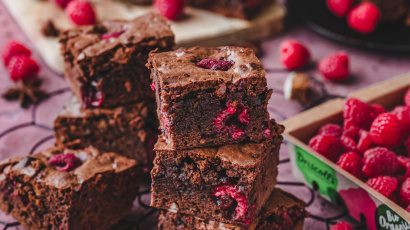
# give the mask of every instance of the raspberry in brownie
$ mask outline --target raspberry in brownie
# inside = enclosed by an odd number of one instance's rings
[[[188,0],[188,4],[197,7],[208,9],[214,12],[225,16],[238,18],[247,19],[251,18],[258,14],[265,6],[274,2],[273,0]]]
[[[257,217],[252,222],[246,229],[242,226],[233,224],[228,224],[207,219],[203,219],[193,216],[167,211],[160,211],[158,227],[159,230],[179,230],[183,229],[188,230],[204,230],[213,229],[236,230],[252,230],[256,229],[263,230],[261,229],[270,230],[302,230],[303,228],[304,219],[307,215],[304,202],[292,195],[277,188],[273,191],[268,200]]]
[[[61,48],[65,63],[65,72],[66,78],[77,97],[80,98],[83,105],[88,108],[93,107],[112,107],[125,104],[147,98],[153,98],[153,94],[149,86],[149,73],[145,66],[149,52],[154,50],[163,51],[172,49],[174,42],[174,36],[167,22],[161,17],[155,14],[149,14],[135,18],[130,21],[105,21],[99,24],[89,26],[77,27],[63,32],[60,38]]]
[[[74,150],[59,148],[52,148],[31,156],[13,158],[0,162],[0,209],[16,218],[25,229],[108,229],[115,224],[128,213],[137,194],[139,175],[135,161],[111,152],[101,153],[92,147],[88,147],[80,150]]]
[[[151,206],[161,209],[192,215],[205,219],[213,219],[220,222],[236,224],[246,226],[250,224],[257,215],[272,191],[276,183],[278,156],[279,148],[282,141],[282,126],[274,124],[270,133],[271,139],[258,143],[251,143],[205,148],[198,148],[187,150],[174,150],[160,137],[155,147],[156,155],[154,162],[154,167],[151,172],[152,180]]]
[[[269,118],[267,111],[267,104],[272,91],[267,88],[265,72],[260,61],[256,57],[252,49],[236,47],[221,47],[213,48],[193,47],[174,51],[159,53],[151,53],[147,65],[151,70],[151,76],[156,94],[157,106],[161,129],[165,139],[170,144],[170,148],[178,149],[239,143],[247,141],[260,142],[265,139],[263,133]]]
[[[73,99],[56,119],[54,125],[57,146],[69,146],[72,148],[81,148],[91,145],[96,147],[102,151],[113,151],[125,156],[136,160],[142,166],[151,165],[154,158],[153,147],[157,138],[157,121],[155,115],[151,113],[149,107],[143,102],[118,107],[111,109],[97,108],[83,109],[77,99]]]

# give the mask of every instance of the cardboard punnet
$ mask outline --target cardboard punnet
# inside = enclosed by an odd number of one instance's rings
[[[312,150],[307,144],[310,138],[315,135],[320,127],[327,123],[335,123],[342,124],[342,113],[345,100],[339,99],[334,99],[309,110],[299,114],[285,121],[284,124],[286,128],[285,134],[285,138],[287,142],[294,176],[302,181],[312,188],[317,189],[322,196],[331,201],[341,205],[345,205],[351,216],[360,222],[365,222],[368,229],[384,229],[388,230],[403,229],[410,230],[410,214],[401,207],[372,189],[366,184],[321,155]],[[395,106],[400,104],[406,91],[410,86],[410,74],[406,74],[383,82],[378,83],[347,95],[369,103],[378,103],[390,110]]]

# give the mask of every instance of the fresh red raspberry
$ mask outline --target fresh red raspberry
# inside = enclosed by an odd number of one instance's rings
[[[368,150],[364,153],[362,170],[365,176],[369,178],[386,175],[393,175],[399,170],[399,165],[395,153],[391,151],[386,148],[381,147],[378,147]]]
[[[399,196],[400,196],[400,200],[404,206],[410,205],[410,177],[409,177],[401,184]]]
[[[185,4],[184,0],[155,0],[154,6],[159,12],[159,13],[165,17],[170,20],[176,20],[180,18],[183,15]]]
[[[57,154],[50,157],[48,161],[49,164],[57,168],[58,171],[67,172],[68,172],[74,169],[83,163],[82,162],[82,161],[73,154],[72,153],[68,153],[66,154]]]
[[[223,209],[223,211],[235,210],[232,214],[232,218],[235,220],[243,220],[246,216],[248,209],[248,202],[246,196],[239,192],[235,186],[231,185],[223,185],[218,187],[213,191],[212,196],[216,197],[217,201],[217,205]],[[225,201],[230,200],[232,199],[236,202],[223,202]],[[236,206],[237,207],[232,207],[232,206]],[[228,204],[230,205],[225,205]]]
[[[101,37],[101,39],[106,40],[112,39],[112,38],[114,39],[120,37],[125,31],[126,30],[121,30],[119,31],[118,31],[110,33],[103,34]]]
[[[410,87],[406,92],[404,98],[404,105],[406,106],[410,106]]]
[[[372,104],[371,106],[375,114],[375,116],[379,115],[379,114],[387,112],[385,108],[382,105],[378,104]]]
[[[244,125],[248,125],[250,121],[249,114],[248,116],[247,109],[244,108],[239,114],[238,117],[239,122]]]
[[[231,136],[233,140],[238,140],[244,137],[245,133],[244,129],[249,123],[250,119],[247,113],[247,109],[241,104],[229,102],[227,104],[227,108],[222,111],[216,117],[213,122],[214,125],[217,131],[222,132],[228,132]]]
[[[406,138],[404,142],[404,146],[405,146],[407,152],[407,156],[410,156],[410,136]]]
[[[410,203],[405,210],[410,213]]]
[[[400,122],[396,116],[392,114],[388,113],[383,113],[376,117],[371,126],[369,132],[372,138],[374,143],[380,146],[391,147],[398,146],[401,142],[403,138],[403,128]]]
[[[374,31],[379,23],[381,17],[381,13],[378,7],[374,4],[370,2],[365,2],[359,4],[352,9],[348,15],[347,20],[349,27],[358,32],[363,33],[370,33]]]
[[[396,107],[391,113],[395,115],[403,126],[405,131],[408,132],[410,131],[410,107],[408,106],[398,106],[400,107]]]
[[[310,53],[308,49],[301,43],[296,40],[290,39],[282,42],[279,47],[280,51],[280,56],[283,66],[289,70],[294,70],[299,69],[307,65],[310,61]]]
[[[318,69],[325,79],[331,80],[334,81],[341,81],[345,80],[350,76],[349,65],[349,57],[346,53],[342,52],[337,52],[319,61],[318,68]]]
[[[65,8],[66,8],[70,1],[73,1],[71,0],[54,0],[55,4],[64,9]]]
[[[360,179],[361,178],[363,177],[361,171],[363,163],[362,164],[362,159],[360,155],[354,152],[348,152],[341,155],[337,163],[339,166],[353,175]]]
[[[336,137],[338,137],[342,136],[343,132],[343,131],[342,127],[336,124],[325,124],[327,125],[323,125],[319,130],[318,134],[327,134],[332,135]]]
[[[353,126],[358,128],[365,129],[367,130],[370,126],[375,117],[375,114],[374,114],[371,106],[357,99],[353,98],[349,98],[345,104],[343,113],[344,123],[344,129],[348,129]]]
[[[202,68],[214,70],[219,70],[226,71],[230,69],[234,64],[234,62],[233,61],[223,60],[213,59],[209,58],[205,58],[196,63],[196,65]]]
[[[410,158],[403,156],[397,156],[397,158],[399,165],[403,168],[405,168],[407,163],[410,163]]]
[[[326,1],[328,9],[334,14],[339,17],[343,17],[346,16],[352,5],[353,1],[354,0],[328,0]]]
[[[340,139],[342,144],[343,144],[345,150],[347,151],[351,151],[356,152],[357,150],[357,145],[355,141],[351,138],[347,136],[342,136]]]
[[[347,136],[355,140],[356,139],[360,136],[359,135],[360,129],[354,126],[349,126],[351,127],[346,128],[346,126],[344,130],[343,129],[343,134],[341,135],[346,136]]]
[[[7,68],[10,75],[10,78],[15,82],[22,80],[22,81],[26,81],[34,78],[37,77],[40,68],[36,61],[27,56],[16,56],[11,59]]]
[[[339,138],[326,134],[321,134],[314,137],[309,141],[309,145],[312,149],[331,160],[331,161],[336,162],[341,154],[342,153],[344,152],[344,148]]]
[[[6,67],[7,67],[11,59],[15,56],[31,56],[31,52],[27,47],[20,43],[16,41],[9,41],[11,42],[7,43],[5,47],[3,48],[2,53],[3,61]]]
[[[96,15],[93,7],[92,4],[87,1],[83,0],[74,0],[70,2],[69,2],[65,10],[67,15],[68,15],[74,24],[79,25],[90,25],[95,24],[96,20]]]
[[[336,224],[331,226],[330,229],[331,230],[353,230],[352,226],[349,223],[341,221],[337,223]]]
[[[360,130],[359,133],[359,140],[357,146],[357,148],[358,152],[363,154],[366,151],[373,147],[374,144],[371,136],[368,132],[364,130]]]
[[[371,187],[383,195],[387,197],[391,197],[392,194],[397,190],[398,186],[398,181],[396,178],[388,176],[378,176],[380,177],[375,177],[368,180],[366,183]]]
[[[151,83],[150,86],[151,89],[154,93],[156,91],[156,87],[155,83]]]

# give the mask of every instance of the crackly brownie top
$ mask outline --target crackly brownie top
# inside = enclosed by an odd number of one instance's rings
[[[78,186],[99,174],[110,172],[119,173],[135,166],[136,162],[132,160],[114,153],[101,153],[96,149],[92,147],[88,147],[80,150],[74,150],[58,148],[51,148],[42,152],[31,156],[11,158],[0,163],[0,181],[11,176],[27,176],[38,182],[44,183],[49,186],[61,189],[69,188]]]
[[[173,51],[158,53],[151,53],[148,63],[148,67],[152,68],[157,76],[160,80],[161,88],[170,88],[182,86],[189,84],[196,84],[209,81],[235,82],[244,78],[255,78],[265,81],[265,71],[261,63],[252,49],[239,47],[226,46],[224,47],[209,48],[201,47],[183,48]]]
[[[198,148],[187,150],[183,150],[195,155],[199,155],[212,158],[216,157],[234,164],[240,165],[245,167],[250,166],[257,164],[263,151],[268,148],[269,145],[280,145],[283,139],[281,135],[284,130],[283,126],[278,124],[273,120],[271,120],[270,134],[270,138],[261,143],[247,143],[243,144],[227,145],[216,147],[210,147]],[[170,145],[166,143],[165,137],[160,136],[155,146],[155,151],[174,151]]]
[[[140,43],[152,40],[156,40],[168,37],[173,39],[174,36],[169,25],[163,17],[153,13],[150,13],[136,18],[130,21],[118,20],[105,21],[99,24],[88,26],[77,27],[68,30],[63,33],[60,38],[60,41],[66,49],[70,49],[72,56],[77,58],[79,60],[91,57],[95,57],[101,54],[109,51],[119,46],[134,46]]]

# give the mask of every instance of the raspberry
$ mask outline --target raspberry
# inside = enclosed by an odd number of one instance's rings
[[[6,67],[9,63],[11,59],[15,56],[31,56],[31,51],[26,47],[22,44],[16,41],[11,41],[3,48],[2,53],[3,61]]]
[[[370,128],[369,132],[372,138],[374,143],[380,146],[390,147],[394,147],[399,145],[402,140],[403,132],[401,124],[397,117],[395,115],[388,113],[383,113],[376,117],[376,118],[373,122]]]
[[[369,33],[373,32],[376,28],[379,22],[381,17],[381,13],[378,7],[374,4],[370,2],[365,2],[359,4],[352,9],[348,15],[347,20],[349,27],[358,32],[363,33]]]
[[[349,98],[345,104],[343,114],[344,121],[344,125],[345,129],[349,129],[353,126],[358,128],[365,129],[367,130],[370,126],[375,117],[375,114],[371,111],[373,111],[371,106],[357,99],[353,98]]]
[[[73,1],[71,0],[54,0],[55,4],[64,9],[65,8],[66,8],[70,1]]]
[[[336,161],[337,161],[340,155],[344,150],[344,148],[342,144],[338,138],[331,135],[325,134],[321,134],[312,138],[309,142],[309,146],[314,150],[320,154],[335,162]]]
[[[34,78],[37,77],[40,68],[36,61],[27,56],[16,56],[11,59],[7,68],[10,75],[10,78],[15,82],[22,80],[20,81],[26,81]]]
[[[56,154],[49,158],[48,163],[51,165],[56,167],[58,171],[67,172],[68,172],[74,169],[80,165],[82,164],[81,160],[71,153],[67,153],[69,154]]]
[[[238,115],[238,119],[240,122],[241,123],[244,125],[248,125],[250,121],[249,115],[247,113],[247,109],[243,109],[241,113]]]
[[[219,70],[226,71],[230,69],[234,64],[234,62],[225,60],[212,59],[208,58],[205,58],[200,61],[196,63],[196,65],[202,68],[214,70]]]
[[[183,14],[184,9],[185,5],[184,0],[155,0],[154,6],[159,12],[159,13],[165,17],[170,20],[175,20],[180,18]]]
[[[361,173],[362,165],[362,159],[360,155],[354,152],[348,152],[341,155],[337,163],[340,167],[347,171],[358,178],[362,178],[362,171]]]
[[[409,204],[406,209],[406,211],[410,213],[410,204]]]
[[[359,133],[359,140],[357,146],[357,150],[361,153],[363,153],[369,149],[373,146],[373,142],[372,138],[368,132],[364,130],[360,130]]]
[[[353,1],[354,0],[328,0],[326,1],[328,9],[334,14],[339,17],[343,17],[347,15],[348,12],[352,5]]]
[[[353,230],[352,226],[349,223],[341,221],[337,223],[336,224],[331,226],[330,229],[331,230]]]
[[[343,52],[338,52],[320,60],[320,61],[318,65],[318,69],[325,79],[331,80],[334,81],[341,81],[345,80],[350,76],[349,67],[349,58],[347,54]]]
[[[296,40],[290,39],[291,40],[286,40],[281,43],[280,46],[280,56],[283,66],[289,70],[292,70],[299,69],[305,66],[309,63],[310,59],[310,53],[309,51],[303,44]]]
[[[382,105],[378,104],[373,104],[371,105],[373,112],[374,110],[375,116],[376,116],[382,113],[383,113],[387,112],[385,108]]]
[[[405,178],[409,178],[410,176],[410,158],[405,157],[401,156],[398,156],[397,159],[398,163],[400,166],[400,175]]]
[[[122,30],[120,31],[113,32],[111,33],[104,34],[100,37],[104,40],[108,40],[112,38],[117,38],[126,31]]]
[[[245,134],[245,132],[241,129],[235,126],[234,125],[231,129],[231,136],[233,140],[238,140],[242,138]]]
[[[232,212],[233,210],[233,213],[227,213],[232,219],[237,220],[244,219],[247,213],[248,209],[248,204],[246,196],[239,192],[235,186],[231,185],[223,185],[216,188],[215,189],[212,194],[216,199],[216,201],[217,205],[223,209],[223,211],[228,212]],[[231,202],[227,202],[225,201],[230,201]],[[233,203],[231,199],[233,199]]]
[[[318,134],[328,134],[333,136],[338,137],[342,136],[343,131],[342,127],[336,124],[327,124],[323,126],[322,126],[319,131]]]
[[[93,86],[93,84],[88,84],[90,85],[84,85],[81,89],[81,93],[82,101],[83,101],[86,108],[96,107],[100,107],[102,104],[104,100],[104,98],[102,94],[97,88],[96,86]]]
[[[398,181],[396,178],[388,176],[378,176],[380,177],[375,177],[368,180],[366,183],[371,187],[383,195],[387,197],[391,197],[392,194],[397,190],[398,186]]]
[[[70,2],[69,2],[65,10],[67,15],[68,15],[74,24],[79,25],[90,25],[95,24],[96,20],[96,15],[93,6],[89,2],[82,0],[74,0]]]
[[[150,86],[151,89],[154,93],[156,89],[156,87],[155,83],[151,83]]]
[[[353,139],[357,139],[359,135],[360,129],[354,126],[351,126],[343,130],[343,134],[341,135],[346,136],[347,136]]]
[[[386,175],[393,175],[399,170],[399,165],[395,153],[385,148],[381,147],[377,147],[372,149],[368,150],[364,153],[362,170],[365,176],[369,178]]]
[[[409,177],[402,183],[399,194],[400,199],[401,203],[405,206],[410,205],[410,177]]]
[[[231,136],[233,140],[239,140],[245,136],[244,128],[249,124],[250,119],[247,113],[247,109],[241,104],[234,103],[228,102],[227,104],[227,108],[222,111],[213,121],[215,128],[220,132],[228,132]]]
[[[353,152],[357,151],[357,145],[355,141],[351,138],[347,136],[342,136],[340,139],[346,151],[353,151]]]
[[[398,106],[400,107],[396,107],[391,113],[395,115],[403,126],[406,132],[410,131],[410,107],[408,106]]]
[[[408,137],[407,137],[404,143],[404,145],[407,151],[407,155],[410,156],[410,136]]]
[[[404,105],[406,106],[410,106],[410,87],[406,92],[404,98]]]

